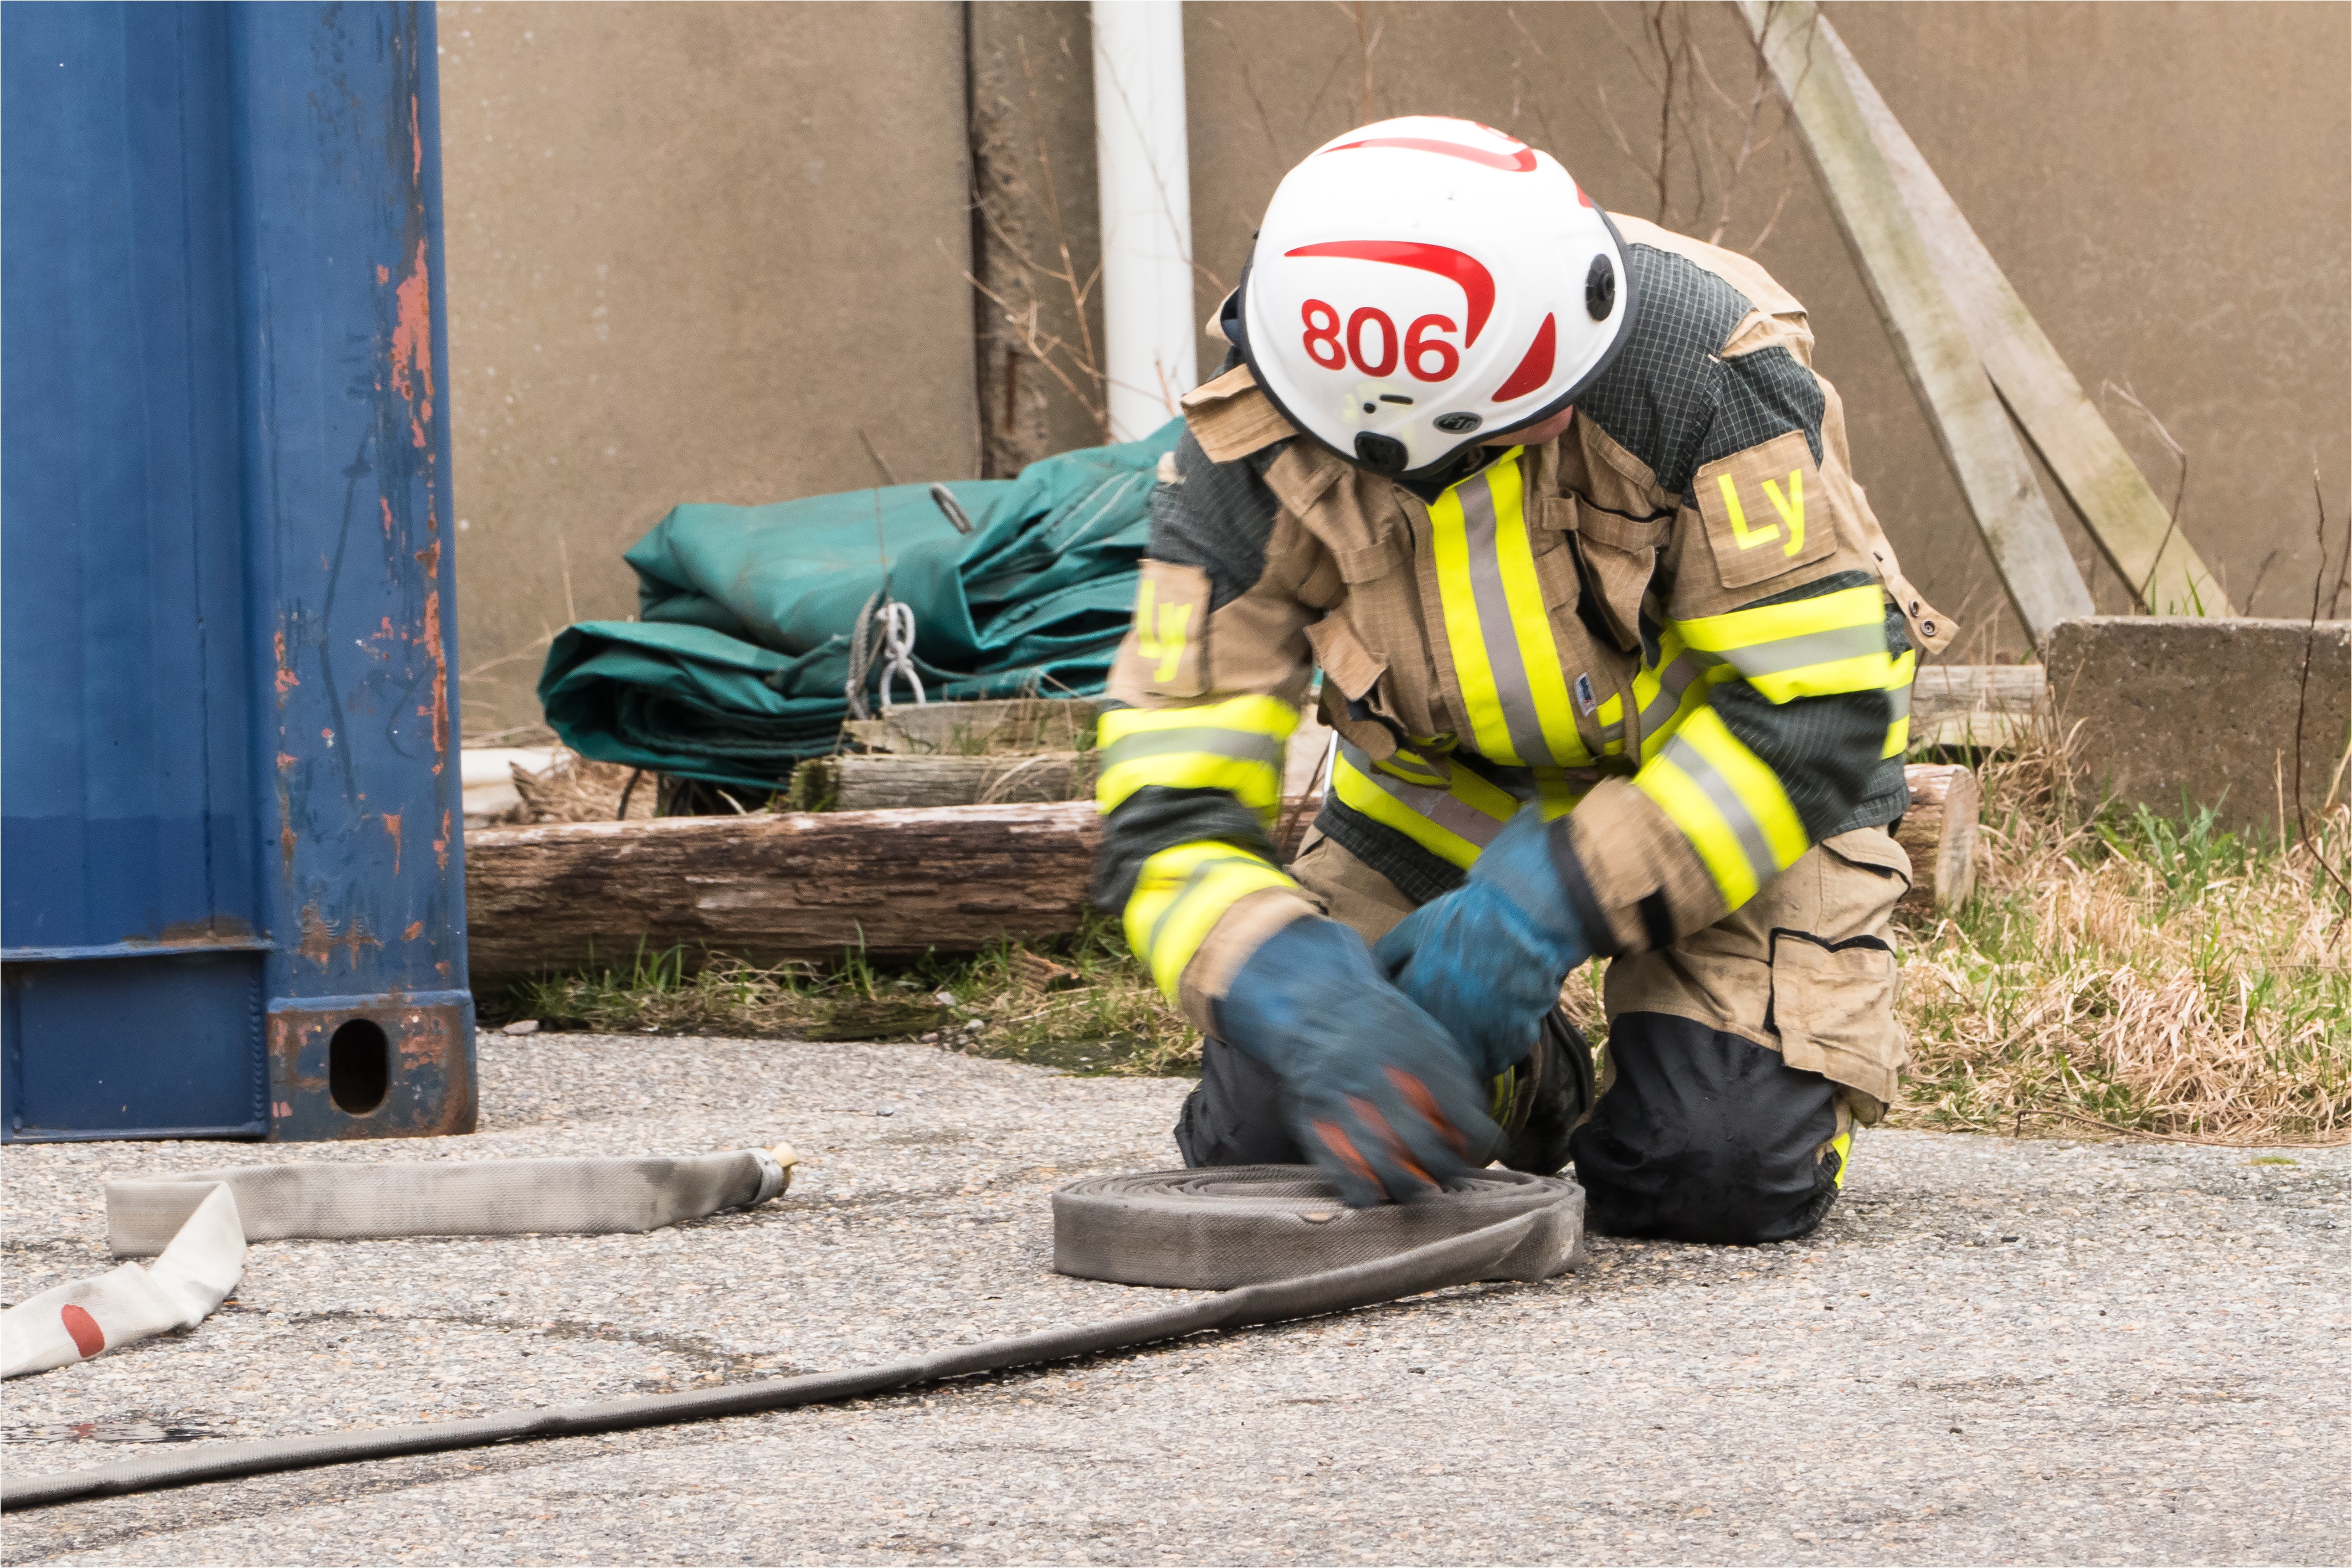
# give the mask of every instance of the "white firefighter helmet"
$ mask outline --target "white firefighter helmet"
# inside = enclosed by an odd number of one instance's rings
[[[1222,323],[1266,393],[1291,424],[1349,459],[1382,473],[1408,477],[1434,471],[1472,443],[1559,414],[1605,369],[1624,339],[1635,307],[1623,244],[1608,218],[1555,159],[1487,126],[1453,118],[1417,116],[1379,121],[1330,141],[1286,175],[1269,205],[1241,285],[1221,311]]]

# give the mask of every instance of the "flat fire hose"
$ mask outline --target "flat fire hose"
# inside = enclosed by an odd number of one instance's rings
[[[964,1346],[866,1370],[804,1374],[682,1393],[504,1412],[474,1418],[309,1436],[201,1445],[188,1452],[0,1483],[0,1511],[275,1472],[526,1440],[595,1434],[845,1401],[932,1382],[1128,1348],[1180,1336],[1349,1310],[1460,1284],[1490,1279],[1541,1280],[1573,1266],[1581,1257],[1583,1191],[1571,1180],[1481,1171],[1459,1189],[1406,1205],[1350,1211],[1311,1167],[1257,1166],[1111,1176],[1082,1181],[1054,1194],[1056,1270],[1080,1277],[1219,1292],[1155,1311]],[[431,1169],[313,1165],[310,1170]],[[10,1315],[46,1300],[52,1291],[20,1305]]]

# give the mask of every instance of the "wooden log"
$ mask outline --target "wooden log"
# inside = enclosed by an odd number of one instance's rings
[[[1097,754],[1091,752],[1058,752],[1020,755],[986,756],[848,754],[808,760],[794,769],[789,803],[797,809],[814,811],[883,810],[992,804],[1043,803],[1092,798]]]
[[[1914,887],[1897,907],[1897,915],[1915,921],[1947,913],[1965,900],[1972,888],[1980,801],[1979,788],[1972,769],[1958,764],[1911,764],[1905,769],[1911,802],[1895,836],[1913,861]]]
[[[716,952],[759,962],[831,957],[861,945],[875,957],[908,958],[930,949],[969,952],[1002,937],[1035,938],[1074,931],[1079,922],[1100,826],[1091,802],[890,811],[757,815],[485,829],[468,837],[466,848],[469,966],[478,989],[551,970],[630,963],[636,953],[683,949],[689,968]]]
[[[719,953],[759,963],[833,958],[854,948],[885,960],[975,951],[1001,939],[1046,939],[1079,929],[1101,825],[1091,801],[847,812],[766,814],[481,829],[467,836],[466,850],[470,984],[484,992],[541,973],[630,964],[638,954],[682,950],[688,969]],[[1913,857],[1920,911],[1950,907],[1968,894],[1979,800],[1973,773],[1963,766],[1918,764],[1906,768],[1913,803],[1898,837]],[[1278,824],[1286,856],[1313,821],[1315,798],[1288,800]]]

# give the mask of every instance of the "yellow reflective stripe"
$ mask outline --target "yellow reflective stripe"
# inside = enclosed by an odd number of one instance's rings
[[[1623,705],[1622,695],[1613,693],[1608,700],[1598,706],[1595,716],[1599,724],[1604,755],[1620,755],[1625,751]]]
[[[1131,951],[1142,958],[1163,995],[1175,1002],[1182,972],[1227,910],[1242,898],[1261,889],[1295,887],[1294,882],[1266,860],[1222,842],[1196,841],[1160,851],[1146,859],[1124,913],[1123,927]]]
[[[1534,769],[1536,797],[1544,820],[1552,821],[1569,815],[1591,791],[1592,784],[1588,781],[1563,777],[1555,770]]]
[[[1592,760],[1577,730],[1564,668],[1554,640],[1525,514],[1520,448],[1514,448],[1485,469],[1448,489],[1432,504],[1433,544],[1445,636],[1478,754],[1506,765],[1587,764]]]
[[[1651,797],[1692,843],[1728,906],[1736,909],[1753,897],[1759,885],[1740,841],[1701,786],[1676,765],[1671,755],[1662,755],[1643,764],[1633,783]]]
[[[1833,1174],[1833,1185],[1841,1191],[1844,1185],[1850,1162],[1853,1134],[1850,1129],[1836,1135],[1831,1142],[1831,1147],[1837,1156],[1837,1167]]]
[[[1798,698],[1884,689],[1888,684],[1891,662],[1885,640],[1885,613],[1879,588],[1867,585],[1787,604],[1752,608],[1676,623],[1688,647],[1732,667],[1768,700],[1779,704]]]
[[[1890,697],[1895,718],[1889,725],[1881,760],[1901,756],[1907,751],[1912,688],[1916,675],[1916,655],[1915,650],[1906,652],[1895,661],[1889,679]]]
[[[1158,710],[1116,709],[1100,716],[1097,741],[1102,754],[1097,794],[1098,809],[1108,815],[1141,787],[1217,788],[1232,793],[1244,805],[1270,817],[1279,807],[1284,743],[1298,723],[1297,710],[1276,697],[1253,695],[1195,707]]]
[[[1420,787],[1380,773],[1362,752],[1343,741],[1334,760],[1330,788],[1343,804],[1360,814],[1400,833],[1451,864],[1467,868],[1520,806],[1516,799],[1468,770],[1456,767],[1449,788]]]
[[[1875,585],[1865,585],[1778,605],[1745,608],[1714,616],[1684,619],[1672,623],[1686,646],[1721,654],[1754,644],[1861,626],[1884,626],[1883,591]]]
[[[1702,710],[1680,726],[1658,756],[1643,767],[1633,783],[1650,795],[1694,844],[1729,907],[1737,909],[1810,847],[1802,825],[1776,774],[1727,728],[1712,709]]]
[[[1710,709],[1685,723],[1677,735],[1717,769],[1760,828],[1769,847],[1775,870],[1787,868],[1811,847],[1801,822],[1776,773],[1731,732],[1719,715]]]
[[[1550,618],[1542,585],[1534,563],[1530,531],[1525,514],[1525,471],[1516,450],[1485,471],[1495,513],[1494,543],[1507,610],[1534,713],[1549,756],[1520,757],[1520,765],[1538,765],[1547,761],[1562,765],[1586,765],[1593,760],[1576,724],[1566,670],[1550,629]]]

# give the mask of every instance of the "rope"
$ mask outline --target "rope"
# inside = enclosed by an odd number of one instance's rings
[[[918,627],[912,605],[888,599],[887,584],[866,602],[853,624],[849,653],[849,675],[844,690],[851,719],[862,721],[875,717],[865,694],[877,658],[881,664],[878,696],[881,713],[888,713],[894,706],[890,693],[893,678],[903,679],[912,690],[916,705],[926,705],[929,698],[912,658]]]

